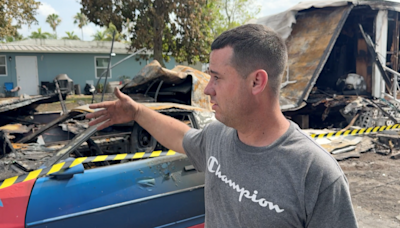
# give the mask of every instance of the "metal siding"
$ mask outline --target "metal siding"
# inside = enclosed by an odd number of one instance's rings
[[[93,60],[94,62],[94,56],[100,56],[102,55],[107,56],[107,54],[80,54],[44,53],[28,53],[24,52],[10,53],[1,53],[6,55],[8,76],[0,77],[0,87],[3,88],[5,82],[13,82],[15,87],[17,85],[15,63],[15,56],[36,56],[37,58],[39,81],[39,86],[41,81],[51,81],[59,74],[66,73],[74,82],[74,84],[80,84],[82,94],[87,80],[92,80],[96,83]],[[131,78],[137,74],[146,64],[146,60],[141,59],[137,60],[135,56],[134,56],[112,69],[112,77],[111,81],[119,81],[119,76],[125,75]],[[118,54],[114,57],[112,57],[112,65],[129,55],[127,54]],[[167,67],[171,69],[175,66],[175,61],[172,57],[170,61],[166,63]],[[11,61],[8,60],[9,56],[12,57]],[[2,89],[0,93],[4,93]]]
[[[1,90],[0,93],[4,93],[4,83],[7,82],[13,82],[14,86],[18,85],[17,84],[16,77],[16,72],[15,57],[14,53],[10,54],[11,53],[1,53],[5,55],[6,55],[7,65],[7,76],[1,76],[0,79],[0,86]],[[10,55],[12,57],[11,62],[9,59]]]
[[[288,85],[281,90],[280,104],[283,110],[293,108],[300,109],[303,101],[307,99],[309,94],[326,62],[345,21],[353,6],[344,6],[346,7],[327,8],[309,11],[299,14],[297,21],[290,36],[287,41],[288,52],[289,80],[297,82]]]

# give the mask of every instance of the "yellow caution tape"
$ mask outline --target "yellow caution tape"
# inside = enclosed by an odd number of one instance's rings
[[[0,189],[6,188],[18,183],[27,181],[39,178],[39,177],[49,175],[75,166],[82,163],[96,162],[111,161],[116,161],[130,159],[152,158],[156,157],[165,156],[176,155],[176,151],[170,150],[168,151],[154,151],[150,153],[140,152],[132,154],[127,154],[105,155],[101,155],[90,157],[80,157],[73,160],[63,162],[59,163],[47,168],[35,170],[21,176],[17,176],[6,179],[0,182]]]
[[[361,135],[366,135],[375,133],[383,131],[388,130],[400,129],[400,124],[394,124],[396,125],[385,126],[381,126],[366,128],[351,130],[341,131],[328,133],[318,134],[311,134],[310,137],[315,139],[328,138],[345,136],[352,135],[352,136]]]

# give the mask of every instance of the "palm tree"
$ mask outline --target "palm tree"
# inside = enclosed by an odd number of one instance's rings
[[[87,25],[89,21],[88,20],[87,16],[84,14],[78,12],[74,17],[74,24],[78,24],[78,26],[81,30],[82,34],[82,41],[83,39],[83,27]]]
[[[62,39],[73,40],[80,40],[80,38],[75,34],[74,34],[73,30],[72,32],[68,32],[68,31],[66,32],[67,36],[63,37],[62,38]]]
[[[118,31],[116,28],[116,26],[111,22],[110,21],[108,28],[106,28],[105,33],[106,35],[105,40],[108,41],[112,41],[112,39],[114,31],[115,31],[115,36],[114,40],[118,42],[122,41],[122,36]]]
[[[118,42],[122,41],[123,37],[122,36],[117,30],[114,24],[110,22],[108,27],[107,27],[102,31],[96,31],[96,33],[91,37],[93,37],[95,41],[112,41],[113,32],[115,31],[115,36],[114,40]]]
[[[91,36],[95,39],[92,40],[97,41],[105,41],[106,37],[106,32],[105,30],[103,31],[95,31],[97,32],[93,35]]]
[[[57,14],[51,14],[47,16],[46,22],[49,23],[54,32],[55,36],[56,37],[57,37],[56,28],[61,22],[62,21]]]
[[[46,39],[50,37],[52,37],[52,35],[50,33],[46,32],[42,32],[41,28],[40,29],[39,27],[37,31],[33,31],[29,37],[29,38],[34,39]]]

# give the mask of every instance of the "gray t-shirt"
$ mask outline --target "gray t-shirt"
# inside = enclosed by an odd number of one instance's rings
[[[240,142],[235,129],[227,127],[216,120],[202,130],[192,129],[186,133],[183,142],[183,146],[188,156],[197,170],[205,172],[205,191],[206,227],[213,228],[230,228],[277,227],[281,228],[294,227],[323,228],[327,227],[348,228],[357,227],[356,221],[351,201],[347,179],[335,159],[299,129],[297,125],[291,122],[288,131],[271,145],[264,147],[253,147]]]

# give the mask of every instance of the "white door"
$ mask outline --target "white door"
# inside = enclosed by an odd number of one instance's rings
[[[20,86],[19,95],[25,94],[32,95],[38,95],[39,93],[39,82],[38,78],[37,57],[35,56],[16,56],[16,65],[17,81],[17,85]]]

